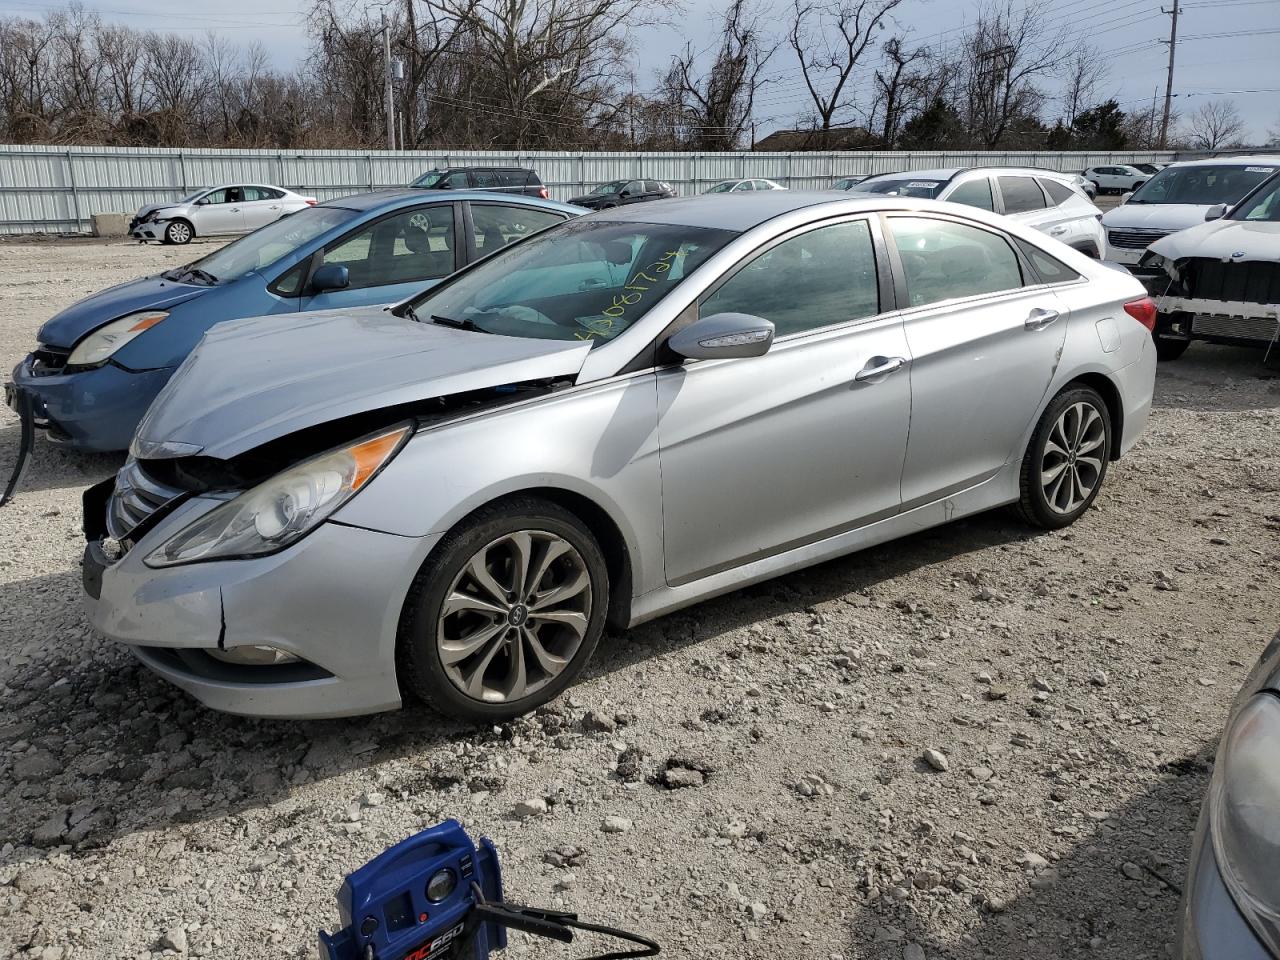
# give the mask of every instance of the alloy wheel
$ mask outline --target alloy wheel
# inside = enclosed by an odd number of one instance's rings
[[[499,537],[474,554],[456,575],[442,603],[436,629],[436,649],[449,681],[468,698],[491,703],[519,701],[536,693],[568,667],[586,637],[592,613],[592,586],[586,563],[576,548],[561,536],[542,530],[523,530]]]
[[[1093,493],[1101,480],[1106,432],[1102,414],[1089,402],[1077,402],[1065,408],[1056,421],[1045,442],[1040,465],[1042,487],[1046,503],[1056,513],[1065,515],[1075,512]]]
[[[179,222],[171,223],[168,229],[171,241],[182,245],[191,239],[191,229],[184,224]]]

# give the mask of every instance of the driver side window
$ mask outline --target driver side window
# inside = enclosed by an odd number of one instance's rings
[[[778,338],[879,314],[879,292],[873,243],[867,221],[858,220],[821,227],[779,243],[748,262],[699,305],[700,317],[729,311],[759,316],[774,322]],[[804,291],[805,297],[797,298],[796,291]]]
[[[348,290],[443,277],[454,270],[454,243],[453,204],[443,203],[431,206],[411,209],[368,225],[324,250],[323,265],[339,264],[348,267],[350,281]]]

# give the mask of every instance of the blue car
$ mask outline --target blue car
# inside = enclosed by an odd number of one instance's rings
[[[432,194],[417,190],[395,190],[342,198],[308,208],[261,228],[191,264],[104,290],[71,306],[46,322],[39,331],[37,348],[13,370],[13,383],[5,386],[6,401],[17,411],[20,390],[29,403],[33,425],[55,442],[86,451],[126,450],[139,421],[156,395],[209,328],[225,320],[263,315],[296,315],[302,312],[374,305],[401,300],[501,246],[587,211],[564,203],[475,191]]]

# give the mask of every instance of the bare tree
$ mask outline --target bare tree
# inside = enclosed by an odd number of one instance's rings
[[[798,60],[803,80],[814,106],[814,123],[819,132],[819,144],[826,144],[836,113],[849,105],[850,81],[872,42],[877,31],[883,28],[883,18],[899,5],[903,0],[836,0],[823,4],[808,0],[794,0],[794,10],[788,41]]]
[[[883,65],[876,70],[873,80],[875,95],[868,117],[868,128],[878,128],[881,145],[891,149],[896,146],[902,126],[909,117],[918,112],[929,99],[930,93],[926,67],[930,58],[930,52],[923,47],[908,51],[904,49],[902,38],[895,36],[885,43],[882,49]]]
[[[1196,148],[1204,150],[1215,150],[1229,145],[1238,140],[1245,130],[1245,124],[1232,101],[1228,100],[1205,101],[1191,116],[1189,122],[1191,141]]]
[[[1062,107],[1061,124],[1068,132],[1068,143],[1065,149],[1072,149],[1074,145],[1070,138],[1078,116],[1097,103],[1096,94],[1098,87],[1105,82],[1108,71],[1106,59],[1100,55],[1096,48],[1082,44],[1073,49],[1061,66],[1062,92],[1060,96]]]
[[[693,45],[687,45],[683,53],[673,58],[664,80],[665,98],[679,126],[684,143],[697,149],[718,150],[736,148],[751,125],[756,97],[765,82],[762,76],[764,67],[777,49],[777,43],[770,45],[764,40],[759,14],[750,10],[746,0],[733,0],[724,12],[719,42],[714,62],[705,74],[698,72]]]

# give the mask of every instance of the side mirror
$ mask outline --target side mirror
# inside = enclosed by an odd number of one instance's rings
[[[346,289],[349,285],[349,271],[347,266],[338,264],[329,264],[320,267],[313,275],[310,284],[312,293],[316,294],[334,290]]]
[[[1133,191],[1129,191],[1122,194],[1119,200],[1119,204],[1124,205],[1133,195]]]
[[[1226,203],[1219,203],[1208,208],[1205,213],[1204,218],[1206,222],[1220,219],[1224,217],[1229,209]]]
[[[199,198],[196,202],[196,205],[208,205],[210,202],[209,198],[207,196]]]
[[[761,317],[739,313],[720,313],[700,318],[675,334],[667,341],[668,347],[678,355],[691,359],[713,359],[761,357],[770,349],[775,333],[775,324]]]
[[[624,189],[624,190],[620,191],[619,196],[622,198],[626,198],[630,196],[630,191]]]

